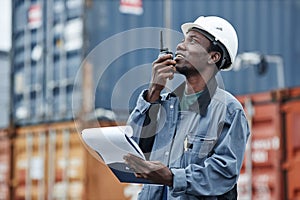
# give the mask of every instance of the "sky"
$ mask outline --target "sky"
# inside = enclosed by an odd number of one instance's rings
[[[0,11],[1,15],[0,20],[0,51],[9,51],[11,48],[11,6],[12,0],[0,0]]]

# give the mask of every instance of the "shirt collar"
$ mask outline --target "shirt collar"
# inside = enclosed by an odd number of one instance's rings
[[[201,94],[198,98],[198,101],[191,105],[189,110],[199,113],[200,113],[201,116],[205,116],[207,114],[207,110],[212,98],[212,97],[215,93],[216,89],[218,85],[216,80],[215,77],[212,77],[208,82],[205,87],[205,88]],[[181,102],[182,97],[184,93],[185,87],[186,82],[184,82],[171,93],[171,95],[178,96]]]

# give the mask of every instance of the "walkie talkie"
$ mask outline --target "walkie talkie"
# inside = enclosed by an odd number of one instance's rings
[[[163,39],[163,32],[161,29],[160,34],[160,52],[158,57],[163,56],[161,55],[169,54],[173,55],[174,54],[170,51],[169,50],[168,48],[164,48]]]

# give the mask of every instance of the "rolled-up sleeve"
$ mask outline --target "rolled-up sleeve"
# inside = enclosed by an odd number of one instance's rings
[[[179,169],[173,168],[171,169],[170,169],[173,175],[173,182],[172,191],[174,195],[174,196],[178,196],[185,193],[187,186],[186,174],[185,169]]]
[[[211,155],[205,159],[202,165],[195,164],[193,163],[184,168],[177,169],[175,168],[171,168],[173,175],[173,185],[170,189],[171,194],[175,197],[181,195],[183,193],[198,196],[214,196],[221,195],[232,189],[236,183],[239,175],[243,160],[247,140],[250,133],[246,117],[242,109],[237,109],[227,117],[220,135]]]

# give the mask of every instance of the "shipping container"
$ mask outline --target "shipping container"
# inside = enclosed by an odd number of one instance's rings
[[[252,123],[251,138],[248,142],[251,142],[251,149],[246,149],[251,152],[249,155],[246,151],[246,160],[244,163],[239,180],[239,199],[250,199],[257,200],[262,199],[279,200],[283,199],[283,191],[281,183],[283,179],[282,175],[283,171],[281,165],[283,161],[282,156],[283,148],[281,143],[282,139],[282,134],[281,129],[282,127],[280,111],[280,102],[273,101],[271,93],[265,93],[261,94],[257,94],[252,96],[248,96],[245,98],[239,97],[242,103],[244,103],[246,111],[251,109],[247,107],[246,100],[251,101],[253,105],[254,115],[252,119],[248,123]],[[251,159],[251,165],[247,165],[250,157]],[[251,194],[253,198],[249,198]]]
[[[80,107],[75,100],[76,109],[72,109],[72,94],[78,99],[80,87],[74,85],[75,77],[81,63],[83,48],[83,0],[66,0],[62,1],[50,0],[17,0],[13,2],[13,21],[12,32],[13,36],[12,65],[12,83],[13,119],[16,125],[26,125],[72,119],[73,115],[72,111],[76,112]]]
[[[1,68],[0,79],[1,80],[0,85],[0,108],[1,112],[0,117],[0,129],[3,128],[5,128],[9,126],[10,106],[10,80],[10,54],[7,52],[0,51],[0,64]]]
[[[16,131],[16,137],[13,143],[14,148],[13,163],[13,195],[13,199],[60,199],[93,200],[91,199],[119,200],[130,199],[136,196],[142,185],[134,184],[124,184],[119,182],[107,166],[100,162],[98,155],[94,152],[87,148],[81,140],[80,135],[73,121],[65,122],[26,126],[19,127]],[[109,122],[103,122],[100,126],[116,125]],[[91,126],[98,126],[101,124],[88,124]]]
[[[10,198],[10,187],[11,181],[10,183],[11,164],[11,144],[9,135],[8,130],[2,129],[0,129],[0,200],[9,200]]]
[[[175,51],[176,45],[182,39],[183,35],[177,36],[181,32],[180,27],[182,23],[193,21],[200,15],[216,15],[228,19],[236,29],[239,37],[239,54],[247,52],[255,52],[263,58],[268,60],[266,68],[261,68],[256,64],[243,64],[238,71],[222,72],[222,78],[226,89],[236,95],[255,93],[300,85],[300,81],[297,75],[300,71],[296,63],[300,63],[300,59],[297,55],[300,46],[298,41],[294,40],[300,32],[300,28],[294,26],[300,19],[300,10],[299,1],[295,0],[284,1],[278,0],[268,0],[262,1],[258,0],[246,1],[240,0],[208,1],[204,0],[194,1],[190,0],[182,1],[165,1],[161,0],[151,1],[132,1],[142,3],[143,12],[138,15],[134,13],[124,13],[120,11],[121,1],[101,0],[103,1],[90,0],[86,10],[85,24],[87,41],[87,55],[93,54],[94,59],[91,63],[94,67],[95,107],[114,111],[120,118],[123,109],[123,120],[128,116],[128,110],[132,109],[137,95],[142,89],[146,88],[149,81],[151,64],[156,58],[159,51],[159,31],[146,31],[141,34],[138,30],[151,27],[164,30],[165,44],[171,51]],[[152,46],[147,46],[142,41],[148,41],[152,38]],[[178,34],[169,34],[164,28],[174,30]],[[98,49],[105,45],[104,52]],[[129,37],[123,36],[131,32]]]
[[[299,188],[300,184],[299,173],[299,136],[297,131],[300,123],[299,119],[300,97],[300,92],[299,88],[290,88],[292,89],[279,90],[242,96],[237,96],[244,106],[246,111],[250,110],[248,102],[252,102],[253,118],[248,112],[249,122],[252,128],[250,143],[250,149],[247,149],[238,185],[240,200],[253,199],[268,199],[277,200],[285,199],[290,200],[299,199]],[[251,158],[251,162],[249,164],[249,158]]]
[[[285,152],[286,159],[284,165],[285,175],[286,191],[288,198],[292,200],[295,199],[300,199],[300,182],[298,177],[300,177],[300,136],[299,132],[300,124],[300,89],[298,89],[290,92],[291,99],[283,106],[283,110],[285,121],[285,129],[286,133],[285,144],[286,149]]]
[[[294,37],[300,33],[300,27],[294,28],[293,24],[300,20],[300,8],[298,0],[280,1],[282,0],[253,0],[249,1],[237,0],[223,0],[225,1],[214,0],[208,1],[204,0],[200,0],[196,2],[192,0],[187,0],[183,3],[180,1],[172,1],[172,16],[171,20],[173,29],[179,30],[182,23],[196,19],[200,15],[215,15],[223,17],[230,21],[236,29],[239,40],[239,44],[238,55],[247,52],[255,52],[262,55],[273,55],[282,58],[284,68],[282,74],[278,63],[272,60],[266,70],[260,73],[257,65],[250,65],[244,64],[239,71],[222,72],[222,74],[226,89],[237,95],[267,91],[280,88],[277,77],[282,75],[285,82],[284,87],[294,87],[300,85],[300,80],[296,77],[300,70],[296,63],[300,63],[300,57],[296,56],[299,51],[300,46],[298,41],[294,41]],[[295,60],[291,59],[295,57],[299,57]]]
[[[15,185],[14,192],[14,199],[83,199],[84,173],[85,165],[84,160],[84,154],[85,152],[78,135],[74,128],[73,123],[65,123],[61,124],[47,124],[23,127],[17,129],[17,136],[14,145],[14,181]]]

